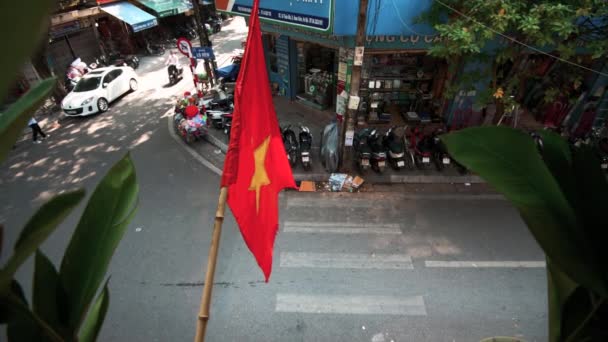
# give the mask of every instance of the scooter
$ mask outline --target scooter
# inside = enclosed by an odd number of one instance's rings
[[[442,171],[443,169],[451,164],[451,158],[447,152],[447,149],[443,143],[441,142],[440,135],[443,134],[443,130],[440,127],[431,134],[430,138],[432,139],[433,161],[436,167],[437,171]]]
[[[368,137],[368,142],[372,151],[371,165],[373,170],[381,174],[385,169],[386,165],[386,151],[383,145],[382,140],[376,129],[373,129]]]
[[[173,64],[170,64],[167,69],[168,73],[169,83],[169,85],[173,86],[174,85],[182,78],[183,71],[183,67],[179,67]]]
[[[291,166],[293,167],[297,164],[298,148],[298,143],[297,138],[295,132],[291,129],[291,125],[289,125],[282,130],[283,140],[288,159]]]
[[[300,126],[299,140],[300,152],[300,156],[302,164],[305,170],[309,170],[311,166],[311,157],[312,139],[312,135],[308,127],[304,126]]]
[[[356,155],[357,164],[361,172],[364,173],[371,167],[371,163],[370,163],[372,152],[368,139],[371,132],[371,128],[364,128],[364,129],[357,131],[354,137],[354,148]]]
[[[146,51],[149,56],[161,56],[165,54],[166,50],[166,48],[164,44],[151,44],[150,42],[146,41]]]
[[[224,134],[228,135],[229,138],[231,133],[231,129],[232,123],[233,113],[222,114],[222,123],[224,131]]]
[[[111,53],[108,55],[101,55],[97,60],[99,65],[110,66],[129,66],[135,70],[139,67],[139,57],[132,55],[124,56],[119,53]]]
[[[212,126],[217,129],[221,129],[225,128],[224,125],[224,115],[228,114],[232,114],[234,112],[231,110],[213,110],[207,109],[206,113],[207,113],[208,116]]]
[[[383,140],[384,149],[388,151],[388,160],[390,165],[396,170],[406,167],[407,161],[405,157],[406,155],[406,148],[404,138],[405,134],[405,129],[402,127],[391,127],[385,134]]]
[[[234,98],[232,94],[228,95],[224,91],[220,91],[217,93],[217,97],[209,99],[203,99],[202,104],[208,109],[213,110],[228,111],[232,111],[234,107]]]
[[[431,164],[432,153],[433,143],[432,139],[428,136],[424,136],[422,132],[419,127],[415,127],[410,136],[410,145],[414,151],[414,160],[416,165],[418,169],[426,169],[430,168]]]

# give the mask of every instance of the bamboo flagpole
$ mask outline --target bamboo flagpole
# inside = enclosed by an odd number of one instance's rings
[[[214,223],[214,225],[208,259],[205,281],[198,315],[195,342],[204,342],[207,324],[209,318],[209,314],[212,290],[213,286],[215,269],[216,265],[221,233],[222,225],[224,220],[225,208],[227,199],[228,187],[221,187]]]

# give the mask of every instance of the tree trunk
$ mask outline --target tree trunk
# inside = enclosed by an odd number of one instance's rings
[[[211,47],[211,43],[205,26],[202,20],[201,12],[198,0],[192,0],[192,3],[195,15],[197,31],[199,35],[200,43],[201,47]],[[215,80],[215,70],[217,70],[217,66],[215,60],[211,61],[212,66],[209,65],[209,61],[205,59],[205,69],[209,78],[211,86],[214,86]]]

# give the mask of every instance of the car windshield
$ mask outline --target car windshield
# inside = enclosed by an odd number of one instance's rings
[[[79,81],[74,88],[73,92],[82,92],[91,91],[98,88],[99,85],[101,80],[101,77],[87,77],[89,78],[84,78]]]

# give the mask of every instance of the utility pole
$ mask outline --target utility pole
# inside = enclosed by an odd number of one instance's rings
[[[341,133],[342,159],[342,169],[349,171],[352,166],[353,158],[353,147],[345,144],[347,131],[354,132],[355,128],[355,121],[357,113],[357,109],[349,109],[347,105]],[[368,0],[360,0],[359,7],[359,12],[357,20],[357,25],[355,41],[355,47],[363,47],[365,43]],[[359,92],[361,79],[361,72],[362,66],[353,64],[352,69],[351,78],[350,97],[355,96],[359,96]]]
[[[199,36],[200,42],[201,47],[211,47],[211,43],[208,35],[206,27],[202,21],[201,12],[199,4],[199,0],[191,0],[194,11],[196,22],[197,31]],[[208,60],[205,60],[204,63],[205,70],[210,80],[211,86],[214,86],[215,80],[215,70],[217,70],[217,65],[215,59],[211,60],[212,66],[210,67]],[[213,72],[210,71],[213,70]]]

